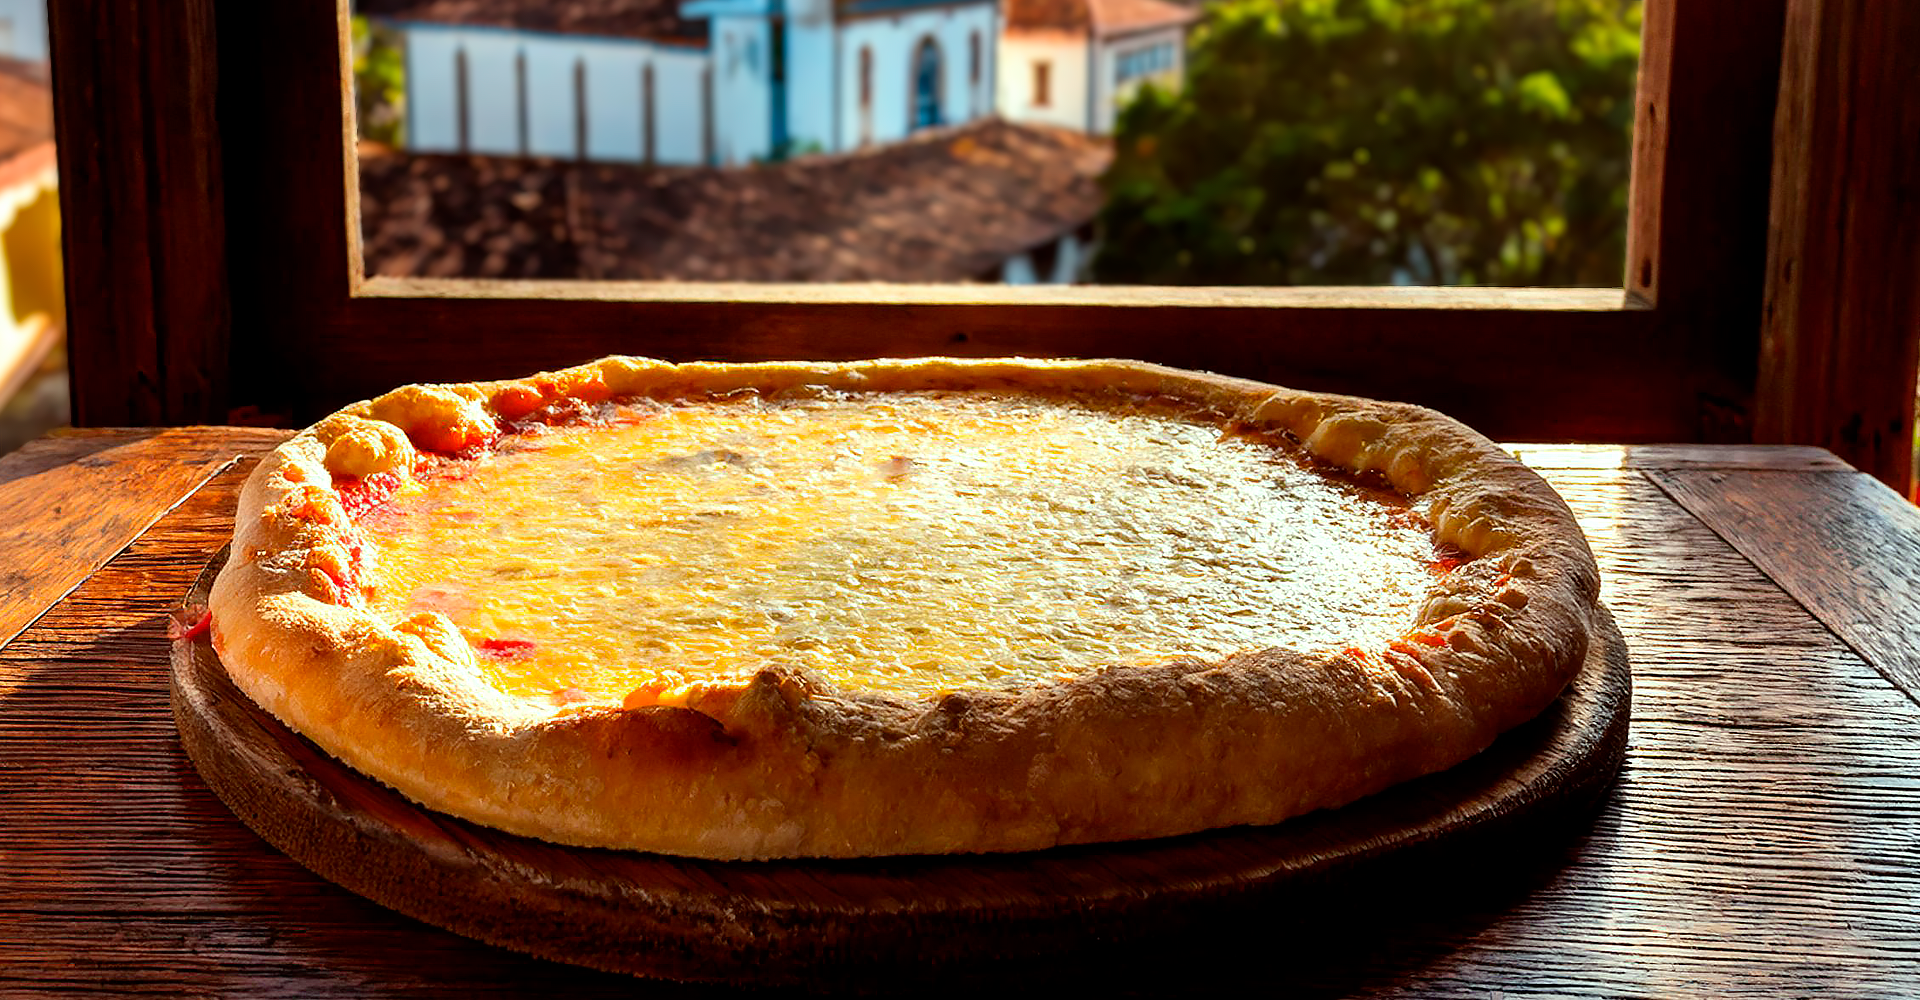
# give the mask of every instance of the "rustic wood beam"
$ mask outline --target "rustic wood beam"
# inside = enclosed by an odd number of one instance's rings
[[[214,0],[47,0],[56,118],[74,422],[79,425],[221,423],[227,415],[229,313],[220,147],[214,112]]]
[[[1820,444],[1907,495],[1913,494],[1916,369],[1920,367],[1920,57],[1920,4],[1874,0],[1789,0],[1778,115],[1775,122],[1772,196],[1756,422],[1756,441]]]
[[[1697,440],[1744,440],[1750,436],[1764,251],[1769,156],[1787,0],[1753,0],[1737,4],[1675,0],[1645,3],[1631,171],[1625,288],[1630,300],[1657,311],[1686,345],[1698,368],[1709,375],[1696,389]]]

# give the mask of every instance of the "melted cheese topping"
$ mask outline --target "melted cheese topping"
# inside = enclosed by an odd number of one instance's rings
[[[1030,397],[951,393],[896,393],[775,401],[756,398],[621,406],[608,426],[538,428],[469,465],[454,465],[409,485],[362,524],[378,568],[369,610],[392,622],[424,609],[443,612],[470,638],[493,682],[510,695],[567,701],[670,701],[692,683],[743,683],[768,664],[803,664],[842,686],[917,695],[1054,680],[1096,667],[1266,647],[1378,649],[1405,633],[1431,580],[1432,542],[1424,520],[1403,498],[1334,481],[1274,443],[1223,433],[1215,423],[1140,407],[1111,407]]]

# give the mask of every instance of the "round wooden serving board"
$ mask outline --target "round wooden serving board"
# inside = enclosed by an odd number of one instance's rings
[[[1412,855],[1430,859],[1473,845],[1481,849],[1566,825],[1542,817],[1583,816],[1604,795],[1624,758],[1631,685],[1626,649],[1610,617],[1603,613],[1599,640],[1560,702],[1467,763],[1347,806],[1264,828],[1237,828],[1175,838],[1017,854],[786,862],[706,862],[633,852],[571,848],[510,835],[429,811],[341,764],[256,706],[234,686],[204,633],[172,644],[172,703],[183,746],[211,789],[260,837],[319,875],[401,913],[486,942],[600,969],[695,981],[772,984],[858,982],[882,964],[927,973],[988,960],[1011,963],[1152,938],[1242,905],[1269,906]],[[224,549],[199,578],[180,614],[189,624],[202,608]]]

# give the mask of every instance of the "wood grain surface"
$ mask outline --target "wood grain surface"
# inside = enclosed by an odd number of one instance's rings
[[[172,706],[188,756],[216,794],[267,841],[325,878],[408,915],[490,943],[590,967],[700,983],[829,987],[920,984],[966,975],[984,960],[1033,962],[1100,946],[1138,946],[1247,906],[1282,909],[1333,884],[1370,884],[1377,866],[1398,867],[1409,852],[1434,865],[1498,849],[1518,838],[1550,839],[1577,831],[1614,779],[1625,751],[1631,684],[1626,646],[1606,616],[1585,665],[1556,705],[1466,764],[1343,807],[1272,826],[1150,841],[1002,855],[749,863],[706,862],[638,853],[570,848],[506,834],[432,812],[345,767],[251,702],[232,682],[205,633],[172,644]],[[198,620],[226,554],[223,549],[196,582],[177,613],[182,626]]]
[[[1144,945],[1028,966],[990,961],[976,971],[1007,990],[1035,984],[1025,975],[1063,977],[1076,989],[1125,994],[1259,990],[1282,995],[1430,998],[1912,997],[1920,980],[1920,744],[1920,709],[1760,569],[1637,470],[1601,460],[1545,473],[1573,506],[1601,561],[1605,596],[1634,655],[1632,730],[1623,780],[1583,836],[1438,868],[1415,865],[1361,893],[1336,893],[1292,907],[1251,908]],[[118,992],[227,997],[603,997],[706,992],[565,967],[486,946],[396,915],[314,876],[252,835],[206,788],[182,753],[168,707],[165,616],[225,537],[243,467],[234,467],[184,502],[0,652],[0,996],[29,997]],[[1788,517],[1757,532],[1800,530]]]
[[[1871,476],[1856,471],[1837,475],[1779,471],[1724,471],[1705,474],[1670,470],[1654,474],[1654,480],[1677,501],[1770,576],[1782,582],[1804,606],[1884,674],[1889,681],[1920,702],[1920,579],[1920,509]]]
[[[6,643],[41,612],[153,524],[155,518],[240,455],[233,441],[190,428],[170,431],[76,458],[64,465],[34,474],[8,478],[0,466],[0,551],[7,555],[0,563],[0,646]],[[20,464],[35,461],[32,451]]]
[[[154,436],[158,431],[129,429],[88,429],[75,434],[52,434],[27,443],[16,451],[0,456],[0,485],[63,466],[97,452]]]

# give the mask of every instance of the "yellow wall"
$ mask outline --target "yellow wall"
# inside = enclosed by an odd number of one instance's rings
[[[41,188],[37,196],[18,210],[11,224],[0,235],[0,258],[5,270],[8,289],[8,314],[14,325],[23,325],[36,313],[44,314],[54,324],[63,325],[65,319],[58,194],[50,184]]]

